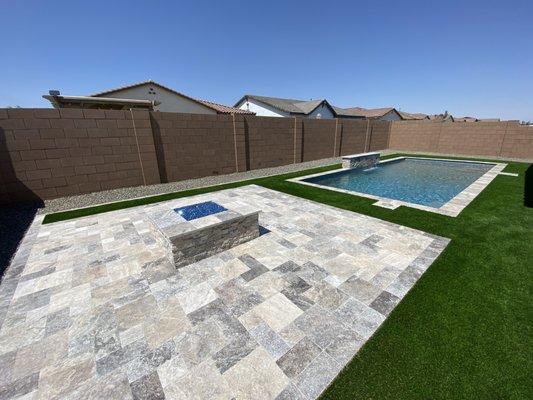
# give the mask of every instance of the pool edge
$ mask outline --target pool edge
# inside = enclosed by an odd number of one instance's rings
[[[399,156],[380,161],[379,164],[382,164],[403,159],[417,159],[472,163],[483,164],[490,164],[494,166],[460,192],[446,203],[440,207],[436,208],[375,195],[327,186],[303,181],[307,179],[320,176],[329,175],[345,170],[342,168],[304,176],[288,179],[286,181],[351,195],[373,199],[377,203],[381,201],[397,206],[395,208],[403,206],[440,214],[452,217],[457,217],[495,178],[508,164],[486,161],[423,157],[411,156]]]

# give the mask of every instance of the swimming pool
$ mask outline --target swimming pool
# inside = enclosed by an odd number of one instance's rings
[[[432,211],[437,210],[444,214],[458,214],[503,168],[505,164],[410,157],[401,157],[390,160],[382,161],[374,167],[365,169],[361,168],[345,169],[293,179],[299,183],[370,197],[379,200],[389,200],[397,205],[405,205]],[[458,206],[463,206],[460,211]]]

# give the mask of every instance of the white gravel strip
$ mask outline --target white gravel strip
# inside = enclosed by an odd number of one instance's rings
[[[45,206],[38,212],[47,214],[55,212],[82,208],[102,204],[156,195],[206,187],[282,174],[301,171],[307,169],[341,163],[341,157],[330,158],[295,164],[223,175],[205,177],[162,184],[122,188],[54,199],[45,201]]]

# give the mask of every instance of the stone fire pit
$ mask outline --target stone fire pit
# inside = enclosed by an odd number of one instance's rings
[[[178,268],[188,265],[255,238],[259,236],[258,210],[249,211],[250,209],[241,210],[234,208],[230,209],[220,204],[210,201],[164,210],[157,210],[147,213],[153,225],[156,238],[167,250],[169,260]]]

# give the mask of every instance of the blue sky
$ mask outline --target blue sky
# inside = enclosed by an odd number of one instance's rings
[[[152,79],[191,96],[232,105],[245,93],[306,99],[326,98],[340,107],[356,106],[373,107],[393,106],[409,112],[439,113],[446,110],[457,116],[497,117],[533,121],[533,1],[376,1],[372,2],[294,1],[196,1],[2,1],[2,61],[0,65],[0,106],[46,107],[50,105],[40,97],[50,89],[59,89],[63,94],[83,95],[147,79]]]

